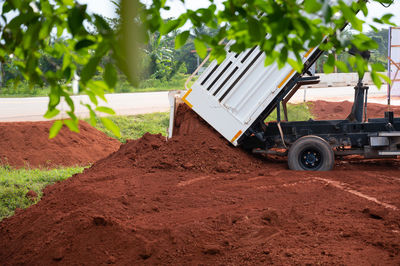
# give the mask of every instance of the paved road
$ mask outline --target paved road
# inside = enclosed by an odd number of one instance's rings
[[[150,93],[138,93],[110,94],[106,95],[107,103],[101,101],[100,105],[110,107],[114,109],[118,115],[130,115],[157,112],[169,111],[168,92],[152,92]],[[0,121],[40,121],[45,120],[42,115],[47,111],[48,97],[35,97],[33,98],[0,98]],[[353,87],[332,87],[328,88],[306,88],[306,101],[317,100],[340,101],[346,100],[353,101],[354,93]],[[377,103],[386,104],[386,87],[379,90],[374,86],[370,86],[369,93],[369,102],[373,102]],[[82,118],[90,116],[87,110],[80,102],[89,103],[88,96],[72,96],[76,107],[76,114]],[[300,89],[294,96],[291,101],[295,103],[302,102],[304,98],[304,89]],[[400,98],[392,99],[392,105],[400,105]],[[64,101],[61,106],[61,110],[66,111],[69,109]],[[64,118],[61,115],[55,118]]]
[[[169,111],[168,92],[152,92],[150,93],[138,93],[110,94],[106,95],[107,103],[101,100],[98,105],[112,107],[118,115],[129,115]],[[9,121],[44,121],[43,114],[47,111],[48,97],[33,97],[31,98],[0,98],[0,121],[4,122]],[[89,116],[89,113],[86,107],[81,105],[81,103],[90,103],[88,96],[72,96],[76,108],[75,112],[78,117],[84,118]],[[61,102],[60,110],[64,111],[64,115],[60,115],[55,118],[61,118],[66,117],[65,112],[69,110],[68,106],[65,102]]]

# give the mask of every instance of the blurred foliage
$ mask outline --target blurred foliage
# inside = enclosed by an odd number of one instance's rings
[[[354,47],[361,51],[379,48],[377,42],[362,32],[366,26],[376,33],[380,32],[377,28],[356,17],[359,10],[366,16],[369,12],[366,5],[366,1],[353,1],[349,4],[343,0],[335,1],[312,0],[298,1],[294,0],[280,1],[269,0],[265,1],[223,1],[224,8],[218,12],[215,4],[211,3],[209,7],[196,10],[188,10],[177,18],[163,23],[160,13],[163,9],[167,10],[170,8],[165,1],[154,1],[145,11],[144,20],[148,29],[152,32],[158,31],[165,36],[185,25],[189,20],[195,29],[204,26],[217,30],[216,35],[198,34],[194,42],[197,53],[204,58],[207,53],[207,48],[211,47],[211,59],[215,59],[220,62],[225,58],[226,52],[223,40],[236,40],[229,49],[235,52],[240,52],[258,45],[266,54],[266,65],[277,63],[280,68],[288,63],[299,72],[303,72],[303,54],[311,47],[319,46],[320,49],[327,52],[327,57],[324,64],[324,73],[334,72],[335,66],[343,71],[349,71],[344,63],[335,60],[334,54],[340,54]],[[369,63],[359,55],[348,57],[348,64],[362,77],[366,71],[371,71],[374,83],[379,87],[382,79],[388,80],[386,76],[376,73],[385,68],[381,64]],[[379,18],[375,18],[374,23],[394,25],[390,20],[393,14],[386,14]],[[178,49],[188,38],[188,31],[181,31],[176,37]],[[340,31],[348,24],[352,27],[352,33],[349,39],[347,33]],[[390,4],[393,0],[375,0],[375,2]]]
[[[387,60],[388,46],[388,29],[382,29],[377,32],[371,30],[365,34],[372,39],[378,44],[377,48],[371,50],[371,57],[368,61],[372,64],[381,64],[387,71],[387,64],[388,58]],[[338,61],[345,63],[350,72],[356,71],[352,67],[349,62],[349,58],[352,57],[347,53],[336,54]],[[323,66],[327,60],[328,56],[328,52],[324,52],[326,53],[318,59],[316,63],[316,73],[323,73]],[[350,40],[352,37],[352,33],[350,30],[346,30],[345,33],[347,35],[346,38]],[[343,69],[337,68],[337,73],[347,72]]]
[[[113,1],[117,7],[118,19],[110,20],[96,14],[88,14],[87,6],[72,0],[9,0],[3,2],[0,19],[0,61],[5,64],[12,76],[13,84],[17,85],[19,80],[26,80],[32,86],[50,86],[48,111],[44,114],[46,118],[54,118],[60,111],[58,107],[62,96],[69,106],[70,110],[66,112],[70,119],[55,122],[51,130],[51,136],[55,136],[64,123],[73,131],[79,131],[74,103],[71,99],[68,86],[77,72],[80,78],[79,83],[81,91],[89,96],[92,103],[84,105],[90,110],[91,123],[96,123],[96,112],[103,112],[113,114],[112,110],[99,106],[99,98],[105,100],[105,93],[114,91],[120,74],[124,76],[132,85],[137,86],[140,79],[151,79],[169,80],[178,72],[192,71],[194,56],[188,56],[188,51],[194,47],[200,57],[205,57],[211,47],[211,59],[222,61],[226,56],[225,41],[236,40],[230,49],[236,53],[258,45],[266,54],[266,65],[276,63],[281,68],[287,63],[299,72],[303,71],[302,56],[309,48],[317,46],[328,54],[323,68],[326,73],[334,71],[335,66],[344,71],[348,70],[347,65],[335,60],[334,54],[340,54],[353,46],[362,51],[379,48],[375,36],[368,36],[363,33],[365,26],[379,34],[377,28],[356,17],[356,12],[361,11],[365,16],[369,13],[365,1],[355,1],[348,5],[345,1],[309,0],[300,1],[292,0],[251,0],[222,0],[223,9],[218,11],[213,0],[208,7],[195,10],[188,9],[178,17],[166,20],[161,17],[162,11],[170,9],[166,0],[154,0],[144,4],[137,0],[127,0]],[[380,64],[366,62],[360,55],[348,57],[348,65],[362,77],[366,71],[371,71],[372,78],[377,87],[386,76],[377,73],[385,68]],[[119,130],[109,118],[101,118],[101,122],[118,136]],[[391,25],[391,14],[387,14],[373,20],[378,24]],[[353,30],[350,40],[340,31],[348,22]],[[393,0],[371,0],[388,5]],[[183,28],[188,22],[192,25],[191,29]],[[7,63],[12,56],[12,65]],[[96,75],[101,75],[102,79],[96,79]],[[182,50],[174,51],[171,47]],[[142,69],[150,69],[149,73]]]

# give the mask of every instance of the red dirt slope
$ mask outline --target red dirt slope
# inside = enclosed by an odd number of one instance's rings
[[[288,171],[285,162],[252,157],[241,150],[232,147],[205,125],[191,112],[185,112],[178,123],[177,136],[167,143],[161,135],[149,135],[121,146],[120,150],[97,162],[89,169],[65,181],[46,188],[44,197],[39,203],[0,222],[0,265],[26,264],[49,265],[55,264],[68,265],[74,264],[95,265],[109,264],[126,265],[203,265],[327,264],[345,264],[356,265],[377,264],[396,265],[400,263],[400,162],[396,160],[340,163],[336,165],[335,171],[311,173]]]
[[[24,122],[0,123],[0,164],[5,164],[17,167],[45,167],[64,166],[87,165],[105,157],[119,148],[120,144],[117,140],[111,138],[91,126],[87,122],[80,121],[80,134],[72,132],[64,126],[56,138],[49,140],[48,138],[49,130],[52,124],[52,121],[47,122]]]
[[[349,114],[351,110],[353,103],[348,101],[339,102],[317,101],[313,101],[311,104],[311,112],[314,116],[316,120],[328,120],[345,119]],[[368,103],[367,108],[367,114],[368,118],[384,118],[384,112],[389,110],[388,109],[387,105],[378,104],[374,103]],[[391,111],[393,111],[396,117],[400,116],[400,106],[391,106]]]

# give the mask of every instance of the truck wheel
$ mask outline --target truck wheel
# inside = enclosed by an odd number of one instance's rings
[[[299,138],[290,148],[288,154],[288,165],[291,170],[321,171],[328,171],[332,169],[334,164],[334,154],[332,149],[328,143],[323,139],[317,136],[310,135]]]

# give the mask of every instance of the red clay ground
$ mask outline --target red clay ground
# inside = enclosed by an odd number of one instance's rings
[[[338,102],[317,101],[313,101],[311,104],[311,112],[315,117],[316,120],[326,120],[345,119],[349,114],[351,110],[353,103],[348,101]],[[367,118],[380,118],[384,117],[384,112],[388,110],[388,106],[380,104],[373,103],[369,103],[367,107]],[[393,111],[396,117],[400,116],[400,106],[391,106],[391,111]]]
[[[24,122],[0,123],[0,164],[16,167],[45,167],[87,165],[107,156],[118,149],[120,145],[118,141],[97,130],[85,122],[80,121],[80,133],[75,133],[68,130],[65,126],[54,139],[48,139],[50,129],[52,122],[48,122]]]
[[[26,264],[45,265],[58,264],[62,265],[79,264],[95,265],[104,264],[133,265],[141,264],[206,265],[322,264],[383,265],[400,265],[400,160],[359,160],[338,162],[332,172],[297,172],[288,170],[284,159],[267,159],[253,156],[231,146],[189,111],[180,115],[175,138],[167,142],[161,135],[149,135],[121,146],[120,150],[97,162],[89,169],[65,181],[46,188],[44,197],[39,203],[0,222],[0,265]]]

